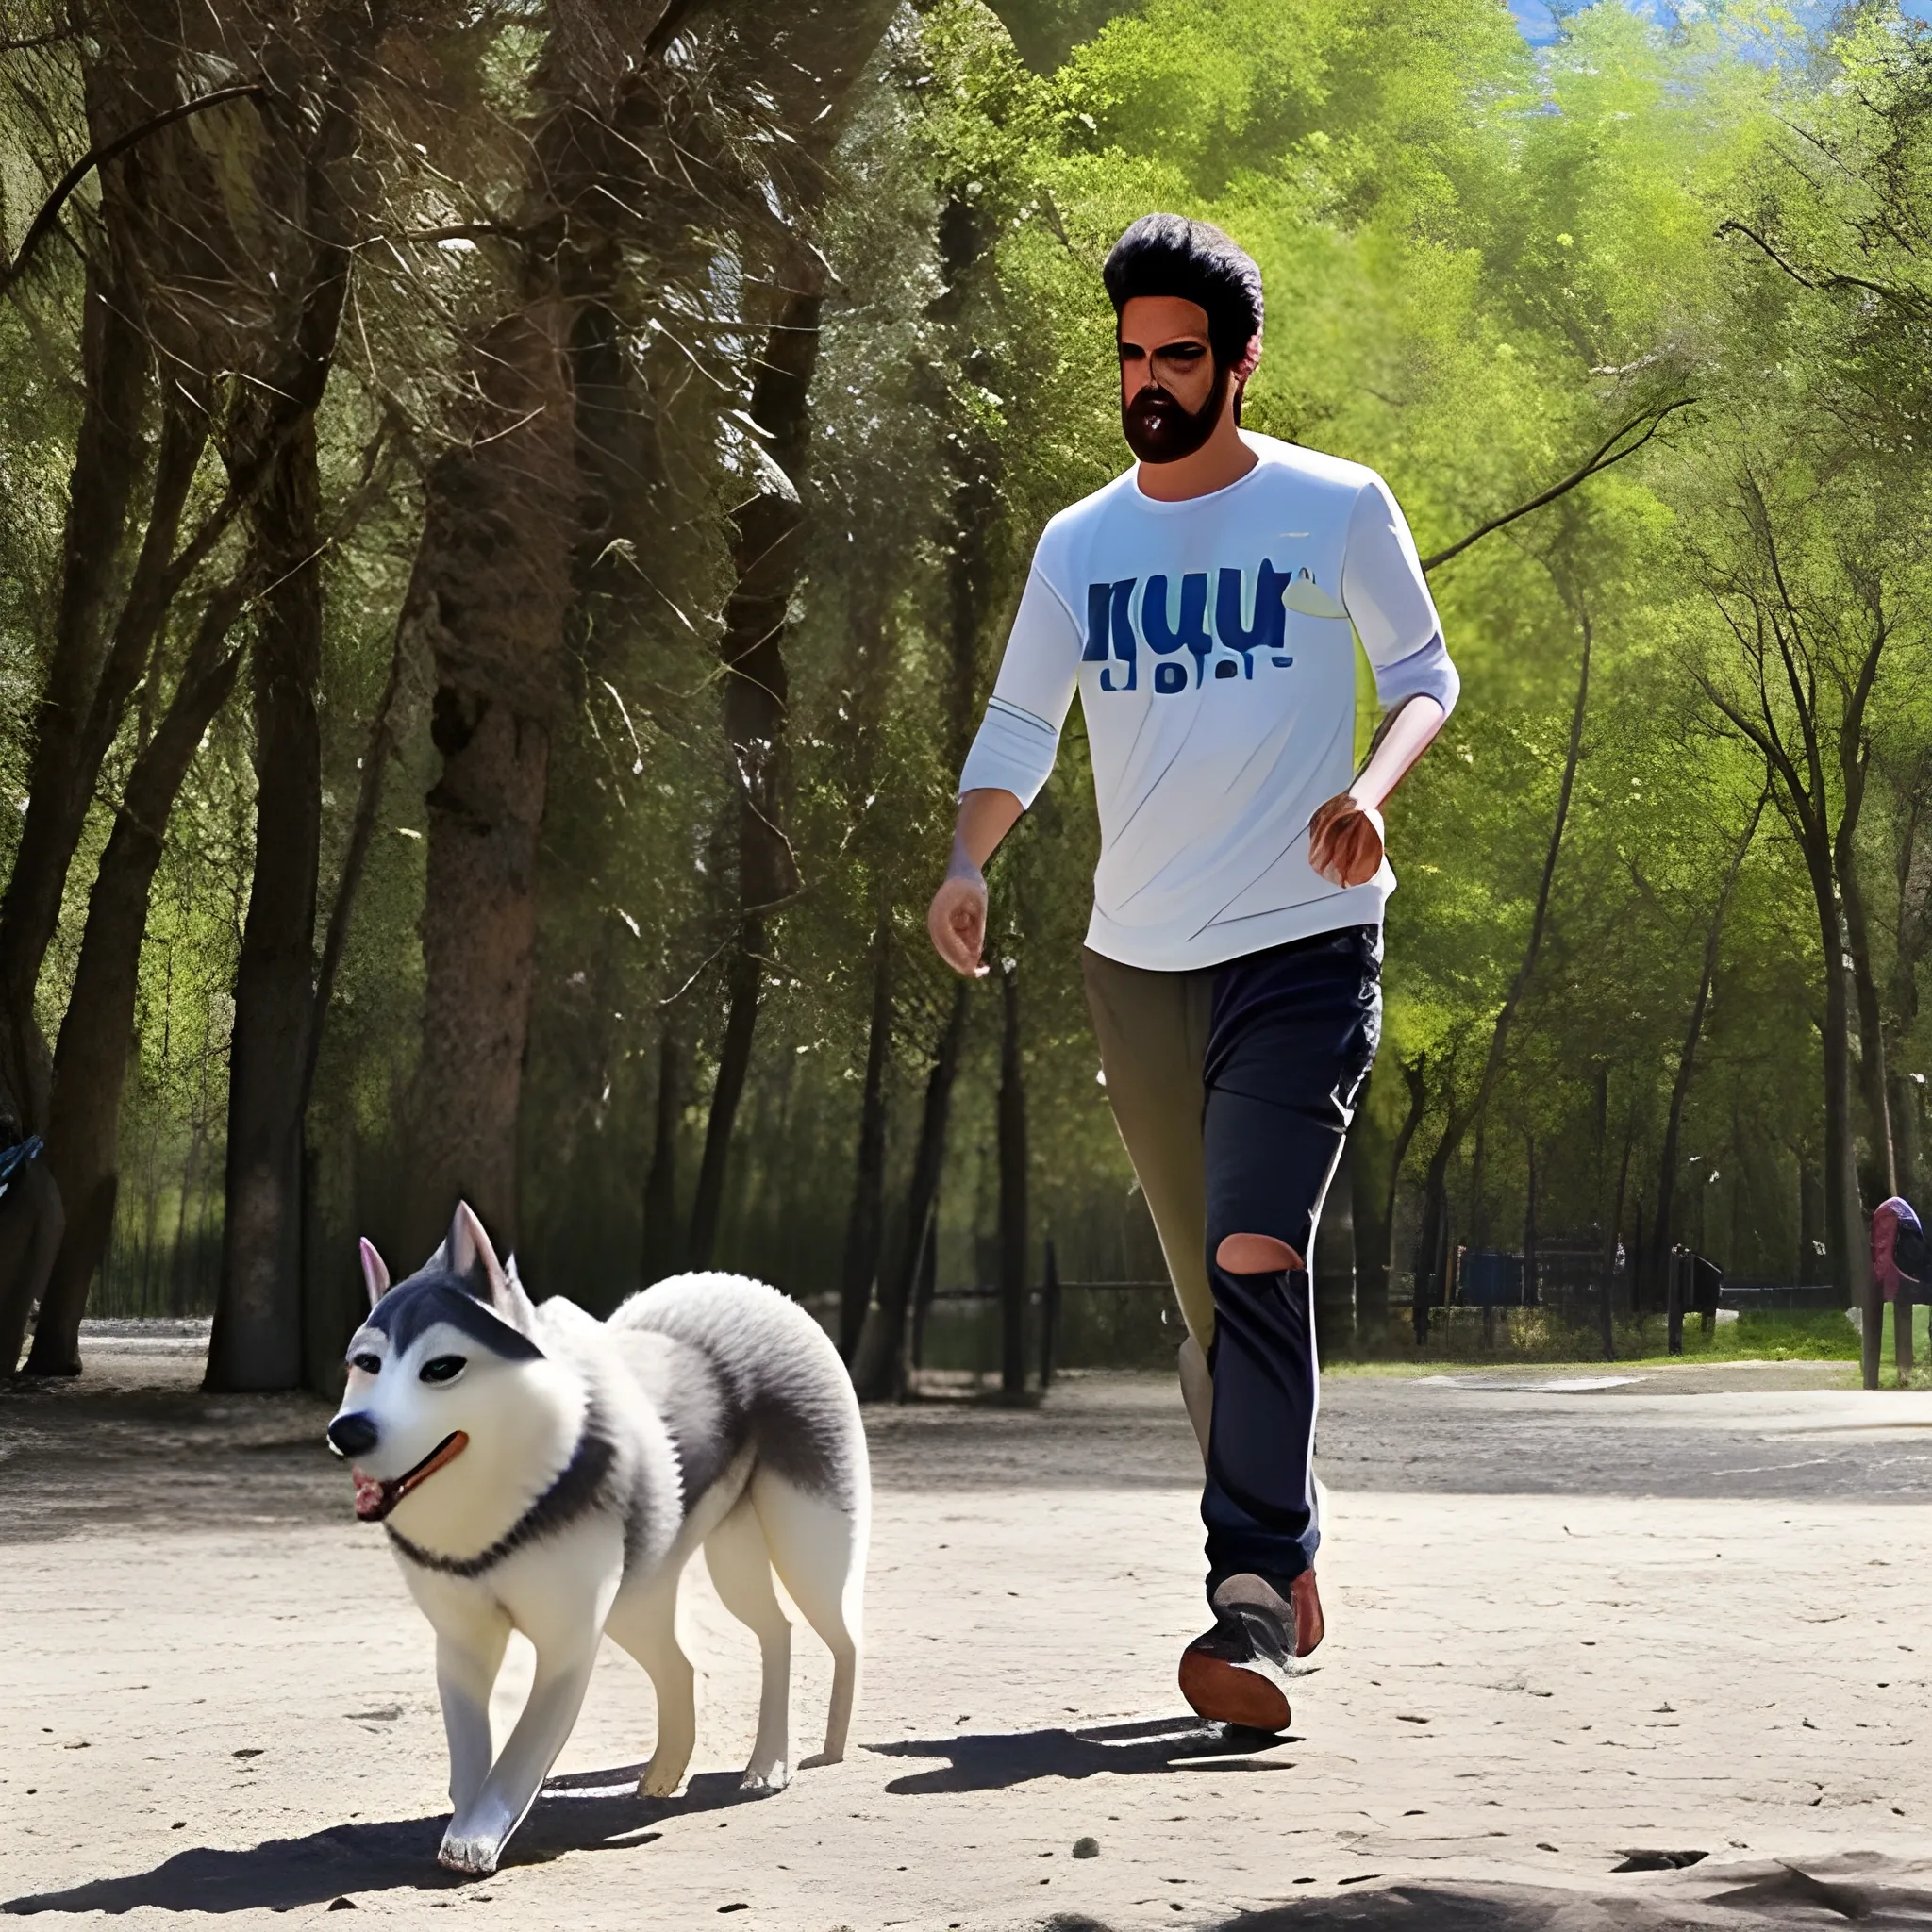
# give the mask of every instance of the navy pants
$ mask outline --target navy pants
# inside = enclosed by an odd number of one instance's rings
[[[1229,1574],[1254,1571],[1284,1586],[1310,1563],[1319,1539],[1310,1473],[1318,1384],[1308,1269],[1244,1275],[1219,1268],[1213,1257],[1228,1234],[1270,1235],[1309,1260],[1318,1215],[1380,1032],[1380,929],[1351,926],[1193,973],[1148,972],[1087,952],[1084,970],[1109,1101],[1157,1229],[1187,1325],[1208,1357],[1215,1388],[1204,1500],[1210,1591]]]
[[[1251,1571],[1285,1586],[1311,1563],[1319,1540],[1312,1469],[1319,1383],[1309,1267],[1321,1208],[1379,1039],[1379,929],[1356,926],[1234,960],[1214,971],[1204,1080],[1203,1141],[1207,1189],[1207,1257],[1217,1319],[1209,1363],[1215,1389],[1204,1502],[1209,1593],[1229,1575]],[[1274,1237],[1302,1257],[1305,1266],[1278,1273],[1236,1274],[1219,1265],[1215,1254],[1225,1236],[1245,1233]]]

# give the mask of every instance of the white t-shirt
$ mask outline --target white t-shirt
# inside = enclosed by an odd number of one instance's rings
[[[1174,504],[1146,497],[1133,470],[1052,519],[1041,536],[985,721],[962,770],[958,790],[1007,789],[1029,807],[1050,774],[1074,689],[1082,693],[1103,839],[1088,944],[1108,958],[1152,970],[1192,971],[1327,930],[1377,923],[1395,878],[1385,862],[1372,882],[1344,891],[1319,877],[1308,862],[1307,824],[1322,803],[1347,789],[1355,773],[1356,637],[1360,637],[1384,707],[1424,693],[1452,709],[1459,689],[1408,528],[1386,484],[1370,469],[1256,434],[1243,437],[1259,460],[1241,480],[1208,495]]]

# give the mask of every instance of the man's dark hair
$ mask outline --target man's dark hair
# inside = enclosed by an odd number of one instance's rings
[[[1208,316],[1210,345],[1217,363],[1229,367],[1239,364],[1263,323],[1263,295],[1260,273],[1254,260],[1222,230],[1208,223],[1166,213],[1151,213],[1135,222],[1118,240],[1103,267],[1103,279],[1118,316],[1131,298],[1145,296],[1177,297],[1198,304]]]

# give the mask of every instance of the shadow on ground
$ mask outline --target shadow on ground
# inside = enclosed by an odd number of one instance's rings
[[[1780,1860],[1728,1864],[1699,1876],[1671,1872],[1619,1894],[1525,1885],[1401,1885],[1286,1904],[1239,1915],[1218,1932],[1787,1932],[1857,1924],[1865,1932],[1897,1932],[1932,1926],[1932,1893],[1924,1866],[1907,1867],[1874,1855],[1851,1855],[1809,1862],[1808,1870]],[[1109,1932],[1103,1923],[1072,1913],[1048,1919],[1041,1932]]]
[[[941,1740],[917,1740],[868,1747],[880,1756],[950,1760],[942,1767],[894,1779],[885,1789],[901,1796],[1007,1790],[1041,1778],[1082,1779],[1098,1774],[1129,1774],[1192,1768],[1290,1769],[1289,1763],[1258,1757],[1300,1740],[1207,1723],[1189,1717],[1091,1727],[996,1734],[967,1734]]]
[[[442,1871],[434,1861],[447,1819],[441,1816],[348,1824],[293,1839],[269,1840],[244,1851],[188,1848],[148,1872],[0,1902],[0,1914],[122,1913],[142,1907],[214,1913],[258,1909],[283,1910],[323,1903],[345,1894],[402,1890],[437,1891],[478,1883]],[[636,1848],[662,1835],[650,1827],[668,1820],[758,1801],[758,1794],[742,1792],[737,1773],[700,1774],[675,1800],[645,1800],[636,1794],[641,1764],[553,1778],[516,1836],[505,1858],[506,1867],[544,1862],[567,1853]]]

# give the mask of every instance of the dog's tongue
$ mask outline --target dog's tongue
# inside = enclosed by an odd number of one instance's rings
[[[384,1481],[365,1474],[359,1471],[352,1471],[355,1487],[355,1508],[358,1519],[375,1521],[386,1512],[389,1487]]]

